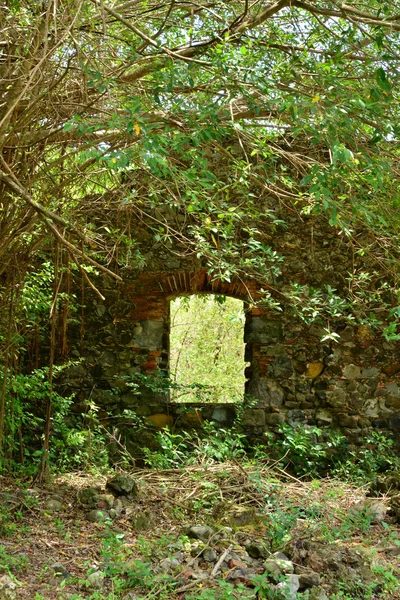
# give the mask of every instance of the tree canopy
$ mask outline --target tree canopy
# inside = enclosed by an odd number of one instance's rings
[[[24,276],[34,255],[46,248],[54,237],[88,278],[82,265],[90,265],[119,277],[115,265],[142,260],[130,230],[136,216],[163,204],[183,211],[191,217],[190,233],[171,230],[161,219],[154,222],[155,237],[162,240],[176,235],[187,244],[187,251],[200,255],[223,278],[238,270],[252,272],[277,260],[258,236],[256,224],[261,219],[275,225],[280,223],[273,209],[259,201],[270,197],[302,214],[325,214],[331,226],[354,241],[355,251],[372,255],[383,273],[390,274],[393,293],[397,293],[399,179],[398,158],[398,33],[400,29],[400,3],[373,0],[344,3],[333,0],[223,1],[130,0],[123,2],[73,0],[40,2],[12,0],[0,8],[2,35],[0,50],[1,96],[0,138],[1,152],[0,178],[1,184],[0,270],[4,282]],[[247,242],[236,239],[234,233],[239,227],[248,229]],[[369,232],[368,242],[357,236],[360,226]]]

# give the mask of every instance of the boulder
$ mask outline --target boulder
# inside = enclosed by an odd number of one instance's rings
[[[117,474],[112,478],[107,481],[106,486],[106,490],[115,496],[122,496],[137,497],[138,493],[137,485],[134,479],[128,475],[124,474]]]

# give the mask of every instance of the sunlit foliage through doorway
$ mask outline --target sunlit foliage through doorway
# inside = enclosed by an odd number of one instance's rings
[[[224,296],[199,295],[178,298],[171,302],[170,328],[170,374],[172,381],[178,385],[171,393],[171,400],[183,402],[239,402],[243,400],[245,378],[244,373],[244,327],[245,317],[243,303],[239,300]]]

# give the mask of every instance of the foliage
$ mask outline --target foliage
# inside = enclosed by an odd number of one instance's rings
[[[144,448],[146,464],[153,468],[160,469],[178,468],[186,465],[198,463],[206,464],[234,459],[244,456],[246,447],[245,436],[235,428],[228,430],[220,428],[209,422],[200,433],[196,431],[173,434],[167,429],[156,433],[156,437],[161,449],[155,451],[148,448]]]
[[[244,374],[244,350],[243,333],[245,317],[242,302],[229,297],[197,296],[178,298],[171,303],[170,362],[171,380],[179,386],[174,389],[170,399],[177,401],[191,401],[234,402],[242,399],[245,379]],[[202,388],[195,390],[189,386],[199,382]]]
[[[13,408],[6,413],[7,436],[5,441],[7,450],[4,460],[5,468],[29,474],[35,473],[42,457],[42,436],[45,417],[45,405],[50,393],[50,384],[48,378],[48,368],[34,369],[30,374],[17,373],[10,377],[7,382],[7,405]],[[57,391],[51,390],[51,396],[53,408],[52,427],[52,443],[50,451],[50,458],[60,471],[89,465],[94,462],[99,466],[107,464],[107,454],[105,448],[105,437],[95,420],[92,425],[78,422],[68,413],[74,398],[61,396]],[[55,368],[56,374],[71,366],[72,362]]]
[[[374,475],[385,470],[397,470],[400,466],[399,458],[395,448],[394,440],[381,432],[371,432],[363,441],[361,446],[354,447],[349,444],[346,438],[340,431],[315,427],[292,427],[287,424],[281,424],[279,428],[279,435],[276,439],[271,433],[267,445],[256,448],[256,457],[260,458],[264,455],[272,452],[283,468],[287,468],[298,476],[315,477],[336,476],[346,480],[362,482],[368,481]]]
[[[324,216],[334,233],[352,241],[356,258],[366,256],[372,270],[362,268],[355,260],[353,277],[369,273],[378,289],[383,266],[391,296],[386,313],[398,304],[398,288],[392,277],[398,257],[398,73],[396,69],[398,0],[389,4],[378,0],[360,6],[355,4],[286,2],[248,4],[245,0],[217,1],[212,10],[205,3],[90,3],[76,0],[60,5],[20,0],[0,9],[4,23],[3,64],[3,104],[0,132],[3,232],[0,275],[5,275],[4,298],[8,300],[13,281],[21,283],[42,251],[49,249],[49,237],[55,237],[75,265],[89,264],[109,273],[108,266],[143,268],[146,260],[131,234],[131,221],[145,222],[154,241],[167,246],[174,239],[185,253],[193,253],[218,277],[229,281],[235,275],[256,276],[271,287],[280,273],[282,258],[269,243],[272,235],[283,231],[286,225],[281,209],[283,204],[306,219]],[[378,308],[372,299],[358,298],[355,289],[337,291],[337,304],[358,302],[358,311],[349,306],[345,313],[363,321]],[[398,314],[392,312],[387,336],[397,336]],[[333,307],[324,301],[317,308],[326,322]],[[286,290],[286,301],[297,304],[298,292]],[[173,213],[180,217],[173,226],[164,215]],[[368,232],[368,236],[359,235],[360,228]]]

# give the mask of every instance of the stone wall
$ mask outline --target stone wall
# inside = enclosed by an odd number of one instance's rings
[[[253,399],[243,416],[243,425],[248,436],[260,440],[267,429],[275,430],[279,424],[331,426],[338,427],[355,442],[362,440],[373,427],[400,432],[400,344],[388,342],[365,325],[351,326],[341,322],[331,324],[340,337],[337,342],[320,342],[326,331],[317,325],[307,325],[294,318],[283,302],[283,312],[277,313],[257,303],[263,283],[252,280],[228,283],[212,279],[200,262],[181,258],[158,243],[154,243],[148,231],[144,243],[146,263],[142,268],[122,273],[124,284],[117,284],[105,275],[97,282],[107,300],[101,302],[89,288],[85,292],[84,338],[80,326],[69,327],[70,356],[83,359],[65,374],[61,383],[64,393],[76,392],[76,411],[90,399],[106,412],[116,415],[131,408],[153,428],[199,426],[205,417],[226,428],[233,422],[236,408],[232,406],[193,407],[187,414],[180,405],[173,405],[165,392],[142,385],[133,389],[129,384],[137,374],[152,374],[159,370],[168,371],[169,349],[169,302],[177,296],[198,293],[224,294],[243,300],[246,307],[246,323],[244,331],[246,370],[246,394]],[[340,291],[346,286],[346,276],[350,268],[368,267],[353,252],[352,246],[332,229],[293,213],[285,216],[287,229],[273,233],[265,232],[271,247],[283,256],[281,274],[272,276],[266,286],[283,296],[287,285],[293,281],[318,287],[326,282]],[[148,442],[136,438],[136,447]]]

